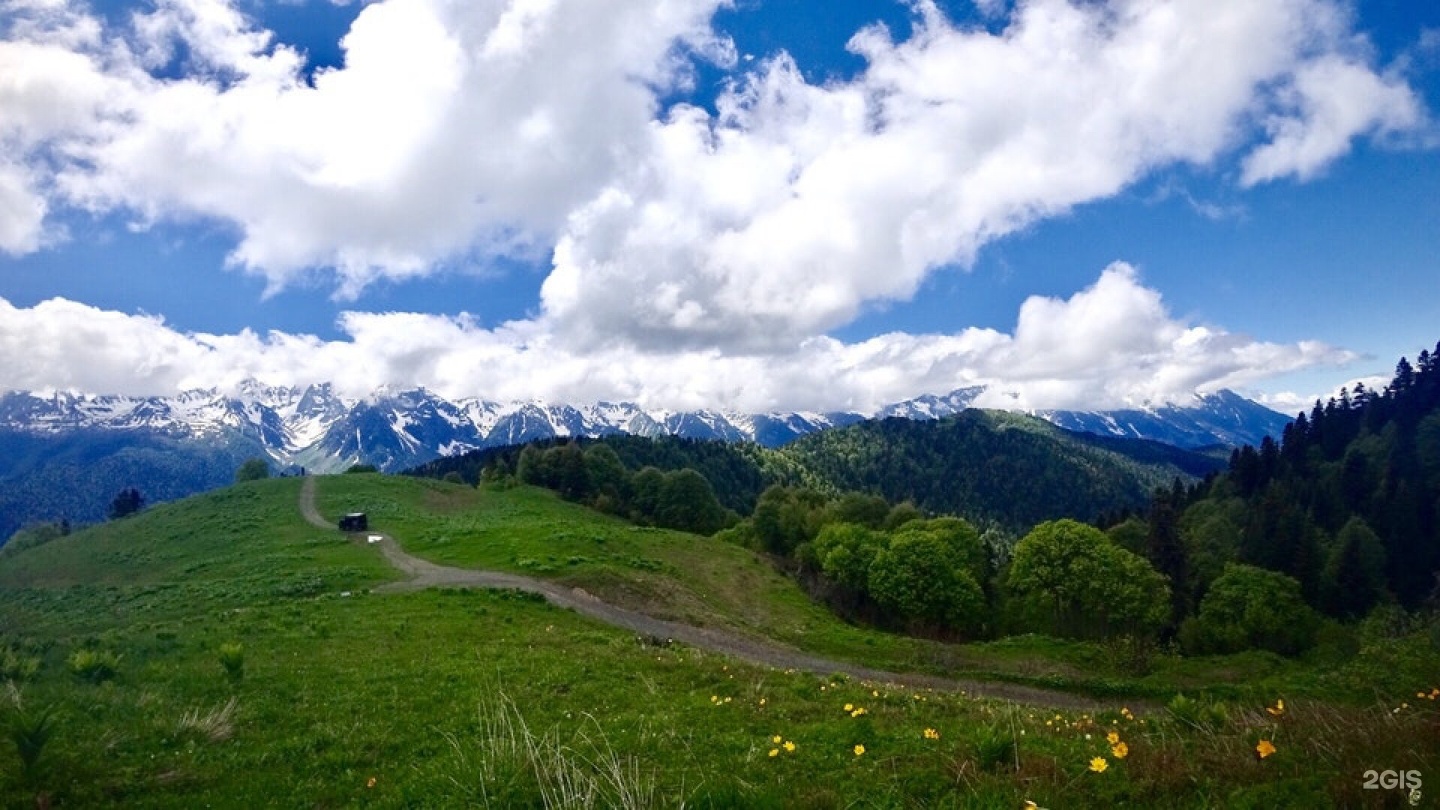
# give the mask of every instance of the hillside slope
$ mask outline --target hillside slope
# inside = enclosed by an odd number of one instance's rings
[[[231,483],[241,462],[260,453],[259,445],[237,436],[218,441],[185,439],[147,430],[122,433],[99,431],[45,434],[0,430],[0,545],[21,527],[34,522],[66,520],[75,525],[104,521],[112,499],[123,487],[139,487],[148,502],[155,503],[176,499]]]
[[[298,479],[253,482],[152,509],[25,550],[0,554],[0,675],[10,683],[0,713],[10,730],[48,725],[40,747],[0,746],[0,804],[9,807],[378,806],[866,806],[867,802],[913,806],[1019,806],[1027,798],[1048,806],[1203,806],[1217,794],[1257,805],[1314,806],[1360,804],[1355,772],[1374,759],[1430,771],[1437,766],[1432,709],[1391,710],[1434,670],[1394,666],[1409,638],[1363,648],[1386,657],[1356,662],[1367,695],[1382,694],[1381,706],[1332,705],[1313,694],[1325,682],[1284,662],[1253,656],[1206,663],[1161,661],[1144,683],[1123,675],[1107,649],[1028,638],[964,647],[921,643],[849,627],[825,615],[753,555],[691,535],[634,528],[527,487],[482,491],[441,482],[362,475],[319,480],[319,506],[328,516],[359,506],[413,554],[437,565],[468,565],[467,560],[646,605],[749,632],[786,636],[805,649],[834,648],[859,661],[908,660],[926,669],[998,671],[1020,680],[1087,681],[1113,697],[1110,710],[1035,710],[960,693],[768,668],[603,625],[512,590],[392,590],[397,578],[376,548],[300,519]],[[1128,691],[1167,695],[1237,678],[1237,708],[1201,733],[1162,711],[1146,715]],[[1277,757],[1257,763],[1253,742],[1276,727],[1260,707],[1283,693],[1288,707]],[[1131,749],[1099,775],[1086,764],[1113,751],[1102,737],[1113,730]]]
[[[892,418],[808,436],[779,451],[837,490],[874,493],[893,503],[909,500],[928,512],[960,515],[976,521],[994,521],[1013,530],[1025,530],[1039,522],[1062,517],[1090,520],[1102,513],[1144,507],[1154,488],[1168,486],[1176,477],[1190,481],[1224,466],[1218,459],[1144,440],[1105,438],[1063,430],[1039,419],[1005,412],[972,409],[939,421],[923,422]]]
[[[765,488],[773,484],[808,486],[830,494],[854,490],[882,496],[893,503],[909,501],[932,513],[955,514],[1022,532],[1039,521],[1066,516],[1089,520],[1102,513],[1144,508],[1153,489],[1170,485],[1176,477],[1190,483],[1224,467],[1224,459],[1151,441],[1075,433],[1026,415],[970,409],[944,418],[924,421],[894,417],[811,434],[778,449],[665,437],[606,436],[592,441],[612,447],[631,471],[650,465],[662,470],[695,469],[707,478],[723,506],[748,515]],[[519,448],[494,448],[427,463],[411,472],[437,478],[453,472],[474,483],[488,465],[512,473],[518,464]]]
[[[64,392],[0,394],[0,543],[25,523],[65,519],[77,524],[99,519],[117,490],[134,485],[152,502],[181,497],[228,483],[233,470],[246,458],[267,458],[275,471],[333,472],[361,462],[392,472],[475,449],[575,437],[627,436],[755,443],[762,447],[780,447],[800,437],[858,423],[862,414],[793,412],[749,414],[710,410],[676,412],[608,402],[581,405],[535,402],[499,403],[475,399],[450,400],[426,390],[380,389],[361,399],[341,397],[330,384],[278,388],[247,380],[234,393],[198,389],[171,396],[95,396]],[[1146,410],[1038,413],[1051,421],[1108,436],[1159,439],[1186,447],[1259,441],[1265,435],[1278,436],[1286,418],[1227,391]],[[964,387],[943,396],[928,395],[886,406],[874,414],[925,421],[947,418],[965,410],[983,390]]]

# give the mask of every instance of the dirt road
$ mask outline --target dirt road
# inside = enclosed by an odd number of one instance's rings
[[[674,641],[778,669],[794,669],[825,675],[837,673],[869,681],[946,690],[1054,708],[1081,710],[1098,709],[1108,704],[1073,694],[1011,684],[952,679],[919,674],[889,672],[810,655],[794,649],[722,631],[662,620],[609,604],[581,590],[515,574],[438,565],[406,553],[390,535],[372,531],[354,535],[364,543],[369,535],[382,538],[375,544],[388,562],[410,579],[377,587],[376,592],[411,591],[434,587],[471,587],[512,589],[539,594],[556,607],[568,608],[595,620],[645,636]],[[315,504],[316,477],[303,479],[298,506],[305,520],[318,528],[338,531],[336,524],[322,517]]]

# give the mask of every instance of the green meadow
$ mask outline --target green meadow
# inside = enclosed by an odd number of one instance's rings
[[[773,669],[657,638],[640,638],[515,591],[444,589],[374,593],[401,578],[372,546],[304,523],[298,511],[299,479],[260,480],[189,499],[0,556],[0,796],[6,807],[1025,807],[1410,807],[1412,793],[1378,777],[1385,771],[1418,773],[1420,806],[1434,806],[1440,783],[1440,630],[1403,616],[1336,631],[1299,661],[1259,653],[1198,659],[1160,653],[1142,674],[1107,646],[1027,637],[967,646],[918,641],[844,624],[755,553],[704,537],[627,525],[533,488],[477,489],[435,481],[371,475],[319,478],[319,507],[328,517],[359,508],[414,555],[445,565],[506,571],[556,581],[643,613],[880,669],[1052,687],[1054,705],[1020,704],[839,676]]]

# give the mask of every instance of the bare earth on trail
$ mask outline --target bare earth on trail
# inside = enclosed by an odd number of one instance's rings
[[[352,537],[379,536],[377,546],[388,562],[410,579],[376,587],[376,593],[418,590],[435,587],[470,587],[512,589],[541,595],[552,604],[640,635],[674,641],[778,669],[793,669],[822,674],[841,674],[865,680],[964,692],[971,695],[1063,709],[1090,710],[1107,704],[1067,693],[1020,685],[951,679],[919,674],[889,672],[814,656],[788,647],[761,642],[730,633],[658,619],[604,602],[584,591],[525,576],[500,572],[442,566],[410,555],[388,534],[370,531]],[[316,478],[305,477],[300,492],[299,509],[306,521],[319,529],[337,530],[336,524],[320,515],[315,502]]]

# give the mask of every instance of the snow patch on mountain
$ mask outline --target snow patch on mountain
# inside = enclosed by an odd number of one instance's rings
[[[387,470],[403,469],[445,455],[554,437],[593,437],[619,433],[653,437],[663,435],[779,446],[807,434],[872,418],[940,419],[965,410],[985,391],[980,386],[894,403],[872,414],[799,412],[748,414],[717,410],[677,411],[643,408],[634,403],[604,401],[580,406],[532,401],[500,403],[472,397],[453,402],[424,389],[382,388],[361,399],[342,398],[326,382],[298,388],[268,386],[249,380],[228,394],[214,390],[187,391],[173,397],[100,396],[60,392],[41,394],[18,392],[0,396],[0,428],[35,433],[58,433],[81,430],[148,431],[173,436],[237,442],[262,447],[277,466],[329,473],[363,461]],[[1154,439],[1189,448],[1218,444],[1256,444],[1265,435],[1278,436],[1288,418],[1231,392],[1223,391],[1182,403],[1144,403],[1139,407],[1106,412],[1046,411],[1034,414],[1065,428],[1107,435]]]

